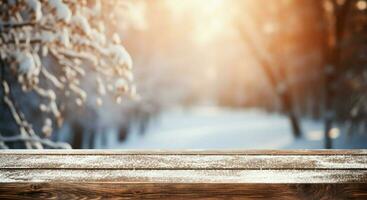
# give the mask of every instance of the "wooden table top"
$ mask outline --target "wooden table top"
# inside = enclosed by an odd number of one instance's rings
[[[247,197],[260,198],[279,198],[300,199],[310,197],[350,198],[352,199],[367,198],[367,150],[234,150],[218,151],[196,150],[170,151],[159,150],[153,151],[118,150],[2,150],[0,154],[0,198],[11,198],[18,199],[19,195],[23,198],[31,198],[35,195],[43,195],[48,198],[55,198],[76,199],[86,196],[90,198],[135,198],[203,198],[243,198]]]

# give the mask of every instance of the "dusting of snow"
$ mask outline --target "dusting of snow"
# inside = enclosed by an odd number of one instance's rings
[[[69,47],[70,45],[70,39],[68,30],[65,27],[59,34],[58,36],[59,40],[61,43],[62,44],[66,47]]]
[[[98,43],[102,45],[106,44],[106,38],[104,34],[102,34],[95,29],[92,29],[91,31],[91,35],[96,41]]]
[[[133,73],[131,71],[127,71],[124,73],[124,77],[130,82],[132,82],[134,78]]]
[[[24,74],[32,74],[34,70],[35,72],[36,66],[34,60],[34,59],[31,53],[26,51],[18,51],[15,56],[16,60],[18,64],[18,69],[19,73]]]
[[[355,168],[362,169],[362,168],[366,169],[367,167],[367,161],[366,156],[360,156],[344,155],[341,155],[337,156],[327,156],[323,158],[325,159],[315,159],[315,163],[316,162],[318,166],[326,168],[347,168],[351,169]]]
[[[50,31],[42,31],[41,34],[41,41],[45,43],[49,43],[54,41],[55,39],[55,34]]]
[[[39,56],[36,52],[33,52],[32,55],[35,67],[35,68],[32,73],[32,75],[37,75],[35,76],[39,75],[41,68],[41,60]]]
[[[86,35],[91,35],[91,33],[92,31],[90,26],[86,18],[83,16],[79,14],[75,14],[77,15],[74,15],[72,19],[74,24],[80,28]]]
[[[0,168],[35,168],[39,169],[53,167],[60,169],[97,169],[102,167],[112,169],[129,169],[133,168],[140,169],[206,169],[297,169],[341,169],[367,169],[367,157],[363,155],[330,155],[326,156],[320,155],[35,155],[31,156],[27,155],[8,155],[0,159]]]
[[[109,49],[110,53],[114,59],[116,59],[119,64],[122,65],[126,65],[130,70],[132,66],[132,60],[130,56],[124,47],[120,45],[116,44],[115,45],[111,45]]]
[[[96,0],[94,6],[91,10],[93,15],[97,15],[101,13],[102,7],[101,2],[100,0]]]
[[[254,183],[352,183],[363,182],[366,172],[358,171],[334,170],[246,170],[54,170],[46,169],[44,170],[35,169],[31,170],[3,170],[0,174],[0,182],[52,182],[56,181],[77,182],[96,182],[100,181],[117,182],[143,182],[166,183]]]
[[[27,4],[29,8],[31,8],[35,15],[35,20],[38,21],[42,18],[42,10],[41,10],[42,8],[41,3],[37,0],[27,0],[26,3]]]
[[[115,83],[115,87],[116,91],[121,92],[123,92],[127,90],[128,86],[128,85],[125,79],[121,78],[117,79]]]
[[[58,5],[63,4],[62,0],[48,0],[48,3],[51,7],[56,8]]]
[[[67,5],[62,2],[62,0],[49,0],[48,2],[50,6],[56,10],[56,16],[58,20],[63,21],[67,23],[70,22],[70,21],[72,14],[70,10]]]

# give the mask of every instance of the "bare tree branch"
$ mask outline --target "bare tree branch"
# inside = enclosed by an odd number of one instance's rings
[[[0,147],[1,149],[1,144],[7,143],[20,142],[24,142],[39,143],[49,148],[60,149],[71,149],[71,147],[69,144],[60,142],[54,142],[48,139],[44,138],[42,139],[37,136],[30,136],[32,137],[19,135],[15,136],[5,137],[0,135]]]

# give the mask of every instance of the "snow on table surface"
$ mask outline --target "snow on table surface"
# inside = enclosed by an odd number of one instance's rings
[[[289,183],[299,184],[322,183],[365,183],[367,176],[367,155],[365,150],[307,150],[268,150],[227,152],[214,154],[203,152],[178,154],[168,151],[164,154],[159,153],[155,154],[138,154],[134,152],[112,152],[106,154],[107,150],[81,150],[73,154],[71,150],[49,150],[37,151],[15,150],[6,150],[0,153],[0,183],[61,182],[86,183],[106,182],[113,183],[228,183],[276,183],[280,184]]]
[[[322,122],[303,119],[301,124],[304,134],[302,139],[296,140],[292,137],[291,128],[288,119],[285,115],[264,112],[259,110],[251,109],[229,109],[214,107],[196,107],[189,109],[177,109],[164,112],[161,116],[150,124],[146,133],[141,136],[136,131],[132,131],[125,142],[107,148],[138,149],[318,149],[323,148],[323,126]],[[333,142],[334,148],[367,148],[367,137],[363,135],[355,135],[349,139],[343,129],[335,128],[338,132]]]

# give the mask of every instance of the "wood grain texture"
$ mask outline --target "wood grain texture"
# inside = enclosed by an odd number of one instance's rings
[[[13,169],[17,168],[28,169],[46,169],[50,168],[67,169],[160,169],[367,169],[367,156],[363,155],[271,155],[214,155],[203,155],[199,154],[195,155],[143,155],[145,154],[135,155],[124,154],[116,155],[98,155],[94,154],[84,155],[31,155],[33,156],[19,154],[11,155],[6,154],[0,155],[0,168],[5,169]]]
[[[268,151],[264,150],[256,151],[139,151],[78,150],[68,151],[63,150],[39,151],[6,150],[0,152],[0,199],[128,199],[132,198],[157,199],[290,199],[367,199],[367,150],[328,150]]]
[[[157,183],[90,183],[83,184],[71,183],[19,183],[17,184],[0,184],[0,198],[5,199],[65,199],[69,200],[76,199],[286,199],[305,199],[326,200],[367,199],[367,194],[366,192],[367,188],[366,184],[210,184],[206,183],[194,184],[187,184],[169,183],[165,184]]]

